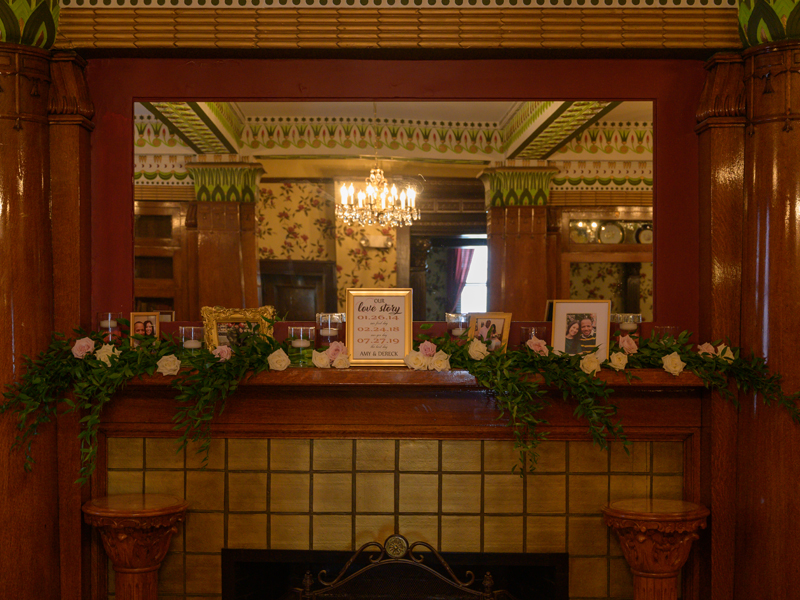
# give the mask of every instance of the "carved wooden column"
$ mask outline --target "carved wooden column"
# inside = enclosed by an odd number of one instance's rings
[[[47,347],[53,328],[53,273],[49,205],[49,138],[47,114],[50,82],[49,52],[14,44],[0,43],[0,333],[0,390],[22,375],[25,356],[34,356]],[[41,427],[32,451],[36,466],[29,474],[22,469],[23,450],[10,451],[16,434],[16,414],[5,414],[0,417],[0,510],[3,517],[3,538],[7,542],[0,545],[0,598],[59,598],[58,507],[58,473],[55,424]]]
[[[744,224],[744,161],[745,127],[744,62],[739,54],[718,54],[706,64],[708,75],[696,116],[699,152],[700,204],[700,289],[702,301],[700,305],[701,326],[697,343],[728,338],[733,345],[739,345],[741,307],[742,239]],[[729,600],[733,598],[736,521],[735,505],[736,487],[736,431],[737,411],[731,403],[716,392],[709,394],[703,408],[704,412],[702,439],[705,448],[701,495],[702,500],[714,513],[710,535],[701,540],[700,596],[712,600]]]
[[[602,509],[606,524],[613,529],[619,540],[624,555],[633,573],[634,585],[634,600],[678,600],[678,576],[689,555],[693,541],[699,538],[698,529],[706,528],[706,518],[710,512],[703,506],[681,501],[652,499],[618,500]]]
[[[177,532],[176,524],[184,520],[188,504],[185,500],[170,496],[150,494],[131,494],[99,498],[87,502],[83,507],[86,522],[99,529],[104,549],[113,563],[115,574],[115,592],[117,600],[156,600],[158,596],[158,570],[167,553],[172,535]]]
[[[794,41],[756,47],[744,52],[747,107],[747,132],[745,144],[745,203],[742,286],[742,347],[767,358],[771,370],[783,374],[783,390],[790,393],[800,390],[800,371],[797,367],[798,344],[795,324],[800,314],[800,146],[800,42]],[[800,495],[797,490],[800,479],[800,427],[791,422],[786,412],[776,407],[765,407],[761,398],[742,393],[738,424],[738,464],[735,599],[766,597],[775,600],[796,599],[800,588],[800,570],[794,557],[800,556]]]

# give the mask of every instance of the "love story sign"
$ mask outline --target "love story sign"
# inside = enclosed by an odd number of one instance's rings
[[[346,297],[348,355],[351,365],[404,365],[404,357],[412,350],[412,290],[408,288],[347,288]]]

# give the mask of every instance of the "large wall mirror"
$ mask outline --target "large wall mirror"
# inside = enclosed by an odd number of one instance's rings
[[[445,312],[487,311],[486,207],[494,201],[547,206],[548,232],[557,239],[550,262],[559,270],[558,298],[611,299],[613,312],[641,312],[645,320],[653,320],[653,256],[654,102],[569,100],[465,102],[260,102],[151,100],[134,103],[134,302],[136,310],[175,310],[177,320],[196,319],[199,305],[211,302],[220,288],[241,286],[242,303],[273,304],[291,320],[312,320],[315,312],[342,309],[346,287],[411,286],[415,291],[415,320],[443,320]],[[346,221],[337,214],[342,183],[360,185],[375,167],[400,189],[414,187],[420,218],[405,228]],[[203,268],[203,257],[217,251],[240,255],[235,276],[226,269]],[[522,183],[492,179],[492,170],[503,166],[516,168]],[[535,190],[528,173],[549,169],[549,179]]]

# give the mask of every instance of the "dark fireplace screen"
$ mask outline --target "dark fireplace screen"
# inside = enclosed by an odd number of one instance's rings
[[[372,542],[364,545],[357,552],[222,549],[223,600],[534,600],[568,600],[568,559],[565,553],[537,554],[505,553],[440,553],[424,542],[409,543],[402,535],[392,535],[383,544]]]

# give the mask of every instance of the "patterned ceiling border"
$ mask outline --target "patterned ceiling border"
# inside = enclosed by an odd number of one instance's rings
[[[587,128],[579,137],[573,139],[556,151],[553,158],[565,158],[564,154],[617,155],[621,156],[631,154],[644,156],[652,156],[654,140],[652,123],[604,123]]]
[[[62,7],[56,48],[222,48],[241,49],[270,48],[293,49],[320,48],[474,49],[565,48],[740,48],[737,8],[716,6],[699,8],[634,7],[612,8],[480,8],[476,7],[408,8],[256,8],[222,9],[161,7],[76,8],[69,6]]]
[[[169,8],[178,7],[212,9],[218,8],[235,9],[262,8],[331,8],[360,9],[366,7],[431,8],[473,7],[486,10],[509,7],[537,7],[578,9],[583,8],[642,8],[664,6],[672,8],[693,8],[702,7],[712,9],[737,7],[737,0],[61,0],[61,6],[72,8],[88,8],[99,7],[113,9],[134,7]]]

